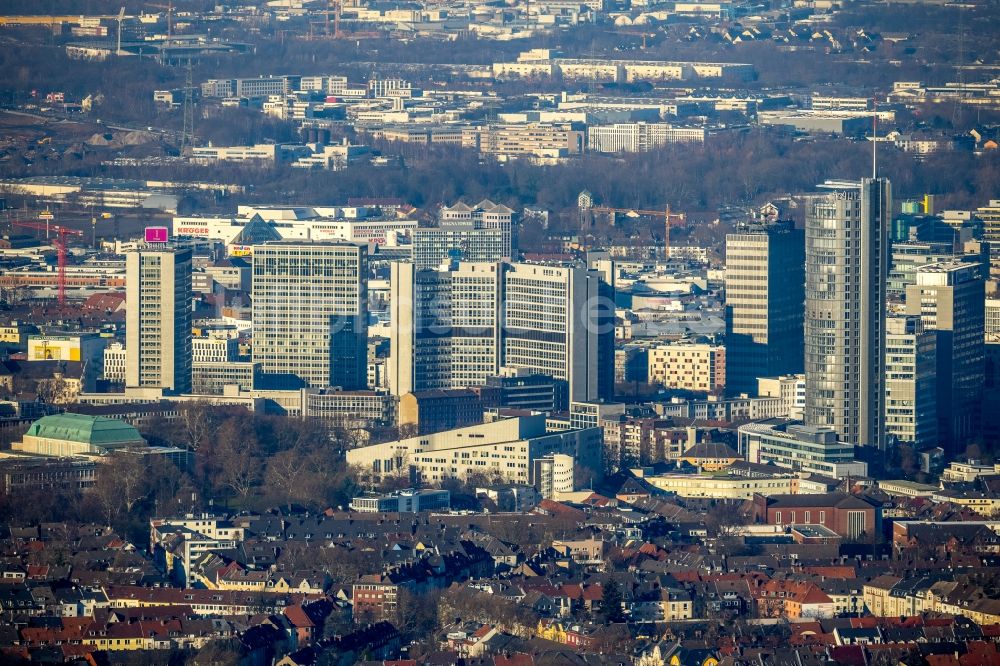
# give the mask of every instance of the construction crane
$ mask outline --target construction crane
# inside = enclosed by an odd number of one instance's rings
[[[331,9],[335,7],[335,15],[334,19],[335,23],[334,28],[334,39],[341,39],[341,32],[340,28],[342,9],[342,0],[327,0],[325,33],[328,38],[330,37],[330,15]]]
[[[116,56],[121,56],[122,23],[124,19],[125,15],[125,8],[126,7],[122,6],[119,13],[117,17],[117,41]]]
[[[680,226],[685,224],[686,218],[683,213],[679,214],[672,213],[669,205],[663,210],[649,210],[630,208],[594,207],[588,209],[594,213],[603,213],[608,214],[612,217],[618,213],[631,214],[638,216],[643,215],[657,217],[663,216],[665,233],[664,237],[665,245],[665,257],[669,259],[670,245],[670,230],[671,226]]]
[[[52,244],[57,248],[58,281],[58,302],[61,307],[65,305],[66,271],[66,237],[71,235],[76,236],[82,236],[83,232],[56,225],[49,225],[47,221],[45,223],[32,221],[15,221],[12,225],[37,230],[52,231],[56,232],[56,238],[51,239]]]
[[[98,216],[93,215],[91,219],[92,233],[92,247],[97,248],[96,237],[96,229],[98,220]],[[102,212],[100,215],[100,219],[112,219],[113,215],[108,212]]]
[[[342,0],[327,0],[325,10],[323,10],[324,17],[324,21],[309,21],[309,39],[314,39],[318,38],[314,30],[314,26],[319,25],[323,25],[323,38],[328,39],[342,39],[344,36],[341,31],[342,5]],[[331,14],[333,18],[333,29],[331,33]]]
[[[148,2],[142,3],[146,6],[167,10],[168,33],[167,37],[168,37],[167,41],[168,45],[172,42],[173,31],[173,27],[174,5],[173,0],[168,0],[167,5]]]

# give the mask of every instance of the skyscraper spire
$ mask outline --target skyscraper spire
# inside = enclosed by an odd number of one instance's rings
[[[877,94],[873,98],[873,124],[872,147],[872,179],[876,179],[877,177]]]

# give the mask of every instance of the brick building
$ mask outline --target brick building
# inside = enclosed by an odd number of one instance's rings
[[[801,495],[796,494],[763,496],[755,493],[753,500],[755,522],[776,525],[820,524],[847,538],[871,537],[878,534],[881,527],[881,509],[861,498],[842,492]]]
[[[468,389],[435,389],[408,393],[400,397],[398,409],[398,423],[400,427],[411,426],[414,435],[424,435],[482,423],[483,419],[482,401],[476,392]]]
[[[399,586],[386,577],[379,575],[365,575],[352,588],[354,622],[362,623],[392,618],[397,608],[399,590]]]

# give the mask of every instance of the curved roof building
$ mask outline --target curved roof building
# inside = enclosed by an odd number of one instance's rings
[[[92,416],[70,413],[46,416],[34,422],[25,434],[22,441],[13,445],[13,450],[28,453],[57,456],[82,455],[103,455],[117,449],[139,446],[146,446],[146,442],[135,427],[123,421],[100,416]]]

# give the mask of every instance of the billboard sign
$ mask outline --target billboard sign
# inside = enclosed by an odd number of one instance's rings
[[[168,227],[145,227],[145,243],[167,243],[169,239]]]

